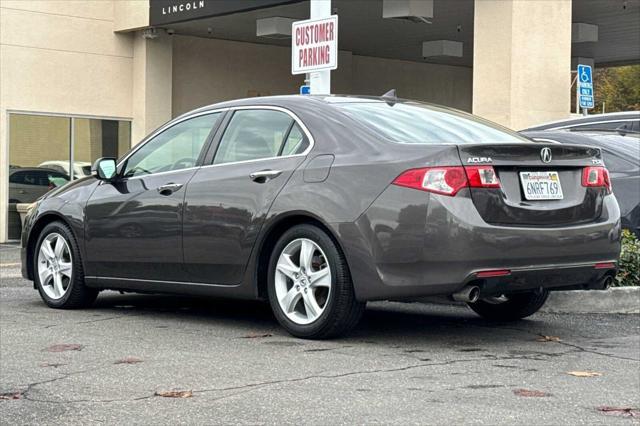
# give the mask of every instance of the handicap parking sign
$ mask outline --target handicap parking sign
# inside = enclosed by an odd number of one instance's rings
[[[577,70],[577,82],[578,88],[579,102],[580,108],[590,109],[594,107],[594,96],[593,87],[592,70],[591,66],[587,65],[578,65]]]

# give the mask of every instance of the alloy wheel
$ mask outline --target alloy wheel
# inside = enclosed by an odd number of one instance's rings
[[[290,320],[300,325],[310,324],[320,317],[327,306],[332,287],[331,269],[326,256],[318,244],[308,238],[299,238],[290,242],[281,253],[278,259],[275,270],[275,287],[277,300],[282,311]]]
[[[41,285],[43,290],[49,298],[56,300],[62,298],[66,293],[69,288],[72,278],[73,262],[69,245],[63,236],[57,233],[51,233],[42,240],[38,253],[38,273]]]

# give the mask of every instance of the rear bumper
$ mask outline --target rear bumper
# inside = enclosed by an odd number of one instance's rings
[[[606,262],[611,263],[612,267],[600,267],[591,263],[570,265],[538,265],[534,267],[508,270],[508,274],[494,277],[483,277],[482,273],[491,271],[479,271],[468,276],[464,284],[480,284],[482,296],[500,295],[507,291],[511,293],[544,288],[549,290],[560,289],[564,290],[575,289],[583,289],[604,290],[609,287],[604,278],[616,276],[616,265],[612,262]]]
[[[620,250],[620,214],[614,195],[605,197],[601,218],[591,223],[559,227],[518,227],[489,225],[481,218],[467,192],[463,191],[455,197],[446,197],[394,186],[390,186],[354,223],[333,224],[334,231],[339,235],[352,273],[357,298],[361,300],[402,299],[424,296],[453,294],[471,281],[478,280],[477,272],[491,270],[510,270],[510,275],[503,277],[482,279],[481,284],[488,291],[510,292],[542,287],[551,289],[584,288],[596,288],[606,273],[614,273],[615,269],[594,269],[596,263],[617,262]]]

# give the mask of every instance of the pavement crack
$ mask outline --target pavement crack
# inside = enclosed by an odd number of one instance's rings
[[[563,341],[550,341],[546,344],[550,344],[554,343],[574,348],[579,352],[589,353],[592,354],[609,358],[623,360],[636,362],[640,362],[640,359],[610,354],[587,348],[577,344]],[[517,331],[539,337],[543,336],[544,334],[533,331],[525,329],[514,327],[497,327],[489,325],[481,325],[473,324],[475,327],[496,329],[503,330],[507,329],[510,330]]]
[[[462,359],[457,359],[439,362],[421,363],[398,367],[383,369],[364,370],[348,372],[339,374],[320,374],[288,379],[266,381],[242,385],[223,388],[216,388],[193,390],[194,394],[200,393],[217,392],[222,392],[236,390],[249,390],[286,383],[294,383],[317,379],[336,379],[359,375],[380,374],[407,371],[419,368],[438,366],[446,366],[458,363],[462,363],[482,361],[513,360],[532,360],[541,361],[540,356],[556,356],[556,354],[541,354],[535,357],[527,356],[508,356],[504,357],[494,356],[478,358]],[[570,351],[560,354],[563,355],[575,351]]]
[[[72,323],[72,325],[78,325],[94,323],[112,320],[137,316],[136,314],[131,314],[127,315],[123,315],[115,316],[104,318],[99,318],[91,320],[76,322]],[[50,325],[44,326],[45,329],[63,326],[67,324],[52,324]]]

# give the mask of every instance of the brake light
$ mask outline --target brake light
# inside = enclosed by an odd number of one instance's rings
[[[463,167],[457,167],[444,167],[424,168],[407,170],[394,180],[393,184],[397,185],[445,195],[453,196],[461,189],[468,186],[466,174]]]
[[[451,196],[455,196],[461,189],[466,187],[481,188],[500,188],[500,183],[496,174],[492,166],[469,166],[465,167],[457,166],[449,167],[437,167],[413,169],[408,170],[403,173],[394,180],[393,184],[420,190]]]
[[[592,166],[583,168],[582,179],[582,186],[587,187],[606,187],[607,193],[611,193],[612,189],[611,181],[608,170],[604,167],[600,166]]]
[[[470,187],[487,188],[499,188],[500,184],[496,172],[492,166],[469,166],[465,167],[469,182]]]

